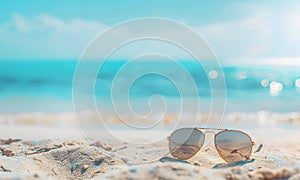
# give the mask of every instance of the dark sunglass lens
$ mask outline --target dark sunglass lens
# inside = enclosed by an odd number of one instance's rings
[[[219,154],[227,163],[231,163],[233,162],[249,160],[251,154],[252,148],[252,142],[250,136],[245,133],[238,131],[234,131],[228,130],[230,131],[224,131],[216,135],[215,139],[215,143],[217,150]]]
[[[199,130],[192,128],[182,128],[184,129],[179,129],[173,132],[169,140],[169,148],[171,153],[173,157],[184,160],[188,159],[195,155],[200,149],[203,145],[204,141],[204,134]]]

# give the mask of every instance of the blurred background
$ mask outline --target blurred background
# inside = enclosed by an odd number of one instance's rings
[[[292,112],[299,111],[300,93],[300,2],[295,0],[287,1],[214,1],[192,1],[188,2],[178,1],[126,1],[64,1],[55,0],[44,2],[33,0],[23,1],[0,1],[0,113],[43,112],[52,113],[73,111],[72,96],[72,82],[75,69],[81,54],[97,34],[114,25],[127,20],[144,17],[159,17],[173,20],[191,27],[204,38],[215,52],[224,72],[227,89],[227,101],[226,112],[256,112],[260,111],[283,112]],[[193,78],[199,91],[198,97],[203,100],[201,111],[209,111],[211,94],[208,78],[212,78],[217,75],[213,72],[206,74],[199,63],[195,62],[189,55],[168,44],[154,41],[145,41],[131,44],[112,55],[107,61],[96,81],[95,90],[95,96],[99,103],[99,108],[110,110],[110,91],[113,78],[125,62],[137,52],[142,53],[153,52],[166,54],[175,59],[186,68]],[[167,78],[151,75],[138,81],[132,88],[130,95],[133,101],[139,102],[148,99],[151,95],[158,94],[177,102],[178,98],[196,98],[194,97],[180,97],[176,88]],[[142,60],[134,68],[145,68],[153,66],[167,67],[167,62],[161,59]],[[182,76],[178,73],[178,80],[188,89]],[[128,31],[124,30],[123,35],[127,36]]]

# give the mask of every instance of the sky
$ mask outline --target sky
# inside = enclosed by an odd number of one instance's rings
[[[219,1],[215,0],[209,1],[179,1],[175,0],[165,1],[156,0],[148,1],[117,1],[113,0],[91,1],[68,0],[62,1],[57,0],[47,1],[29,0],[25,1],[19,0],[4,1],[0,2],[0,60],[76,60],[94,37],[113,25],[136,18],[151,17],[167,18],[184,24],[191,27],[207,41],[223,64],[259,64],[300,65],[300,1],[294,0],[286,1],[272,0]],[[134,47],[118,54],[118,59],[129,55]],[[175,57],[184,58],[175,53]],[[125,36],[129,32],[121,32]],[[156,47],[154,42],[150,47]]]

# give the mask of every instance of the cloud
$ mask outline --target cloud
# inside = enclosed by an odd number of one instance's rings
[[[67,21],[57,17],[49,15],[45,13],[29,18],[19,13],[14,13],[12,16],[12,20],[4,24],[0,25],[0,37],[3,41],[0,42],[0,53],[1,59],[9,58],[14,59],[62,59],[69,58],[78,59],[82,52],[93,38],[108,27],[105,25],[97,21],[90,21],[78,18]],[[165,54],[175,58],[188,59],[193,58],[187,52],[173,45],[162,42],[156,42],[148,40],[144,42],[135,42],[123,48],[112,57],[115,58],[128,58],[142,54],[155,53]],[[162,31],[158,28],[135,25],[134,27],[126,27],[119,29],[115,32],[116,36],[110,38],[121,37],[135,37],[136,31],[142,32],[150,29],[159,33],[173,38],[179,41],[185,41],[189,42],[188,37],[184,32],[180,35],[171,27],[167,28]],[[106,41],[108,46],[115,41]],[[205,52],[201,54],[206,58]],[[90,56],[93,58],[98,56],[94,55]]]
[[[23,33],[31,31],[31,27],[30,26],[25,18],[25,17],[18,13],[15,13],[12,18],[13,22],[13,23],[15,27],[19,32],[23,32]]]
[[[1,60],[6,58],[11,59],[32,59],[71,58],[78,58],[85,47],[93,38],[97,34],[107,28],[107,26],[96,21],[90,21],[79,19],[74,19],[69,21],[65,21],[59,18],[44,13],[32,18],[27,18],[19,13],[13,13],[11,21],[4,23],[0,25],[0,46]]]
[[[298,12],[287,10],[281,10],[278,14],[278,20],[282,22],[281,26],[278,26],[279,32],[282,32],[281,37],[286,40],[284,45],[281,51],[283,51],[283,53],[292,52],[299,52],[300,44],[300,14],[298,10]]]
[[[264,57],[260,58],[245,58],[239,59],[241,58],[233,59],[232,59],[230,63],[233,64],[246,65],[244,66],[255,65],[259,65],[276,66],[283,66],[287,65],[294,66],[300,66],[300,57]]]
[[[231,21],[214,23],[196,27],[191,27],[204,37],[214,50],[221,61],[227,64],[244,64],[244,62],[252,62],[256,61],[270,63],[274,59],[274,64],[280,61],[290,63],[297,61],[300,56],[299,46],[300,48],[300,12],[283,9],[279,11],[266,10],[257,12],[253,11],[253,15],[242,19]],[[69,20],[65,20],[45,13],[29,18],[19,13],[14,13],[9,21],[4,23],[0,24],[0,59],[78,59],[81,53],[89,43],[96,35],[105,30],[108,26],[98,21],[89,20],[77,18]],[[186,58],[177,48],[165,48],[165,44],[154,42],[145,42],[134,45],[119,51],[115,57],[129,56],[136,53],[147,53],[147,51],[162,53],[167,52],[169,56]],[[171,28],[161,33],[167,33],[179,39],[186,39],[188,42],[188,37],[183,33],[178,35]],[[129,36],[135,33],[133,29],[125,28],[116,33],[122,34],[124,37]],[[287,59],[294,59],[291,61],[284,61]],[[154,27],[153,30],[158,29]]]
[[[274,60],[274,64],[299,64],[300,50],[299,52],[300,42],[300,13],[298,12],[287,9],[280,9],[271,11],[267,10],[254,13],[254,15],[247,18],[229,22],[220,22],[200,27],[197,28],[198,32],[204,36],[211,45],[219,58],[223,59],[223,62],[234,64],[247,64],[256,63],[260,64],[264,63],[269,64]]]
[[[268,13],[261,13],[248,18],[236,21],[230,22],[220,22],[197,28],[198,32],[203,35],[212,46],[215,50],[217,55],[222,58],[227,58],[225,59],[240,57],[251,57],[260,55],[265,52],[270,45],[272,37],[271,38],[272,28],[269,20],[270,14]]]

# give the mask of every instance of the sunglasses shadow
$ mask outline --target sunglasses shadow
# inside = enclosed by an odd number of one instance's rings
[[[237,166],[241,166],[249,163],[253,163],[255,160],[256,159],[252,159],[250,160],[244,161],[240,161],[227,164],[223,163],[216,164],[216,165],[212,167],[212,169],[216,169],[227,168]],[[183,160],[176,159],[169,157],[162,157],[159,161],[164,163],[165,162],[175,162],[182,163],[191,164],[190,162]]]
[[[256,159],[253,159],[245,161],[240,161],[227,164],[223,163],[218,164],[212,167],[212,169],[218,169],[232,167],[237,166],[241,166],[249,163],[253,163],[255,160]]]
[[[161,162],[177,162],[181,163],[192,164],[190,162],[183,160],[176,159],[169,157],[163,157],[158,160]]]

